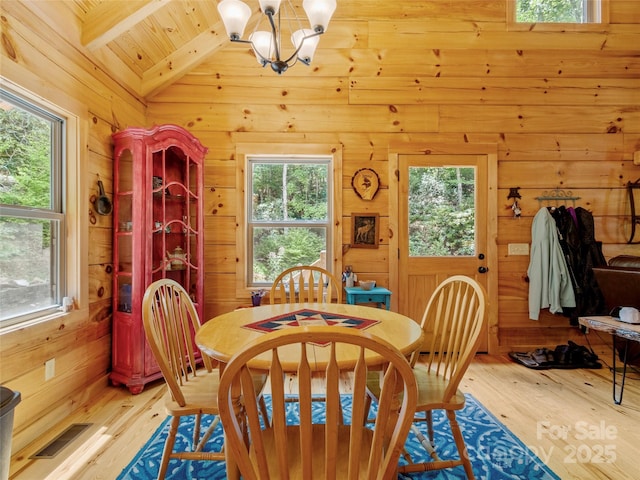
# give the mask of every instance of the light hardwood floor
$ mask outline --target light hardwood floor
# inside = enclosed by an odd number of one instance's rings
[[[463,381],[462,390],[472,394],[563,479],[596,479],[635,480],[640,478],[640,372],[629,373],[622,404],[616,406],[612,400],[612,374],[606,366],[601,370],[533,370],[517,365],[504,356],[478,355]],[[56,429],[43,435],[41,441],[14,455],[11,467],[11,480],[114,479],[157,428],[165,415],[161,399],[164,387],[161,382],[147,387],[140,395],[132,396],[123,388],[108,388],[100,399],[62,422]],[[29,456],[36,452],[70,424],[89,422],[94,424],[53,459],[30,460]],[[611,350],[597,349],[602,361],[611,364]]]

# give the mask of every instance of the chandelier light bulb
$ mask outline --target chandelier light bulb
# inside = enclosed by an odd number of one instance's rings
[[[218,5],[218,10],[224,24],[227,34],[231,40],[238,40],[243,36],[245,28],[251,15],[251,8],[246,4],[240,0],[222,0]]]
[[[298,53],[297,54],[297,59],[308,65],[312,62],[315,51],[319,42],[319,36],[312,36],[315,32],[310,29],[300,29],[293,33],[291,40]]]
[[[273,14],[273,15],[277,15],[279,11],[280,3],[281,5],[281,0],[259,0],[259,4],[261,9],[265,14],[269,12]]]
[[[303,0],[303,8],[310,22],[311,27],[317,32],[325,32],[328,26],[330,20],[336,8],[336,0]]]
[[[270,31],[256,31],[249,36],[249,40],[256,55],[258,62],[263,66],[273,59],[273,53],[275,49],[274,39]]]

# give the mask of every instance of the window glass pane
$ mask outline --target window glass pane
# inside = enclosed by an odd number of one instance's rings
[[[263,156],[248,157],[248,166],[247,231],[247,278],[250,286],[268,286],[284,270],[295,265],[316,265],[328,269],[327,258],[330,254],[331,234],[331,213],[329,201],[331,194],[330,174],[332,157],[308,157],[294,156],[283,158]]]
[[[64,255],[64,239],[60,234],[64,227],[64,214],[62,208],[63,149],[64,121],[48,111],[4,90],[0,90],[0,321],[4,324],[17,323],[58,307],[61,303],[65,288],[63,263]]]
[[[54,254],[52,232],[57,232],[57,222],[34,219],[12,218],[1,216],[0,221],[0,287],[0,320],[41,310],[57,304],[53,287],[55,280],[51,267]]]
[[[254,227],[253,232],[253,276],[252,280],[254,284],[273,282],[280,272],[288,268],[298,265],[317,265],[327,269],[326,261],[327,229],[323,227],[304,227],[272,228]]]
[[[250,207],[252,221],[300,221],[315,220],[326,221],[328,217],[328,181],[329,169],[328,164],[292,163],[268,163],[254,162],[252,166],[252,195]]]
[[[517,0],[516,22],[535,23],[583,23],[597,20],[589,18],[589,4],[597,0]]]
[[[409,167],[409,190],[408,201],[409,223],[409,256],[466,256],[475,255],[475,169],[467,167]]]
[[[0,203],[8,205],[42,208],[51,208],[51,190],[52,128],[51,122],[6,101],[0,99]]]

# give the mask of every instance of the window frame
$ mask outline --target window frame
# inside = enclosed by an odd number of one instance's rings
[[[254,258],[254,238],[255,230],[259,228],[322,228],[326,229],[325,246],[326,258],[332,258],[333,254],[332,240],[333,234],[331,227],[333,220],[333,209],[331,204],[333,185],[333,181],[331,177],[332,165],[332,156],[284,155],[246,155],[247,166],[246,189],[247,198],[245,204],[247,209],[246,216],[246,234],[247,258]],[[322,165],[327,167],[327,212],[326,219],[320,220],[252,220],[253,207],[249,199],[253,191],[253,174],[249,174],[255,164],[294,165]],[[255,273],[251,262],[246,262],[245,265],[248,284],[253,288],[271,287],[271,282],[260,282],[248,281],[254,278]]]
[[[62,120],[64,126],[61,131],[61,159],[51,173],[59,180],[60,190],[57,196],[59,212],[54,212],[51,204],[51,213],[45,214],[46,220],[57,219],[59,225],[57,237],[51,239],[60,243],[57,288],[59,289],[58,304],[41,310],[9,318],[0,323],[0,334],[8,333],[63,316],[87,315],[88,309],[88,266],[86,260],[88,256],[88,242],[81,233],[88,228],[88,219],[79,212],[80,199],[86,196],[86,183],[83,179],[86,174],[86,168],[81,161],[81,148],[85,125],[78,116],[71,112],[71,108],[81,108],[74,103],[67,107],[58,105],[0,75],[0,88],[11,96],[17,98]],[[28,218],[34,218],[29,208],[14,206],[16,207],[3,207],[3,213]],[[63,312],[60,308],[64,297],[71,297],[74,306],[71,311]],[[41,208],[40,212],[47,211]]]
[[[268,288],[270,284],[252,285],[248,273],[247,261],[251,258],[251,246],[248,241],[249,227],[248,215],[249,211],[248,205],[249,184],[248,177],[251,173],[250,164],[250,159],[290,159],[294,160],[323,159],[328,159],[330,180],[329,193],[328,232],[330,251],[327,251],[327,268],[334,274],[342,272],[342,257],[337,253],[341,251],[342,239],[342,150],[340,145],[310,144],[238,144],[236,148],[237,170],[237,208],[236,253],[238,260],[236,264],[236,295],[241,298],[245,297],[249,292],[258,288]]]
[[[508,31],[535,31],[558,32],[572,31],[581,32],[597,32],[606,31],[609,25],[609,0],[588,0],[588,4],[589,16],[595,19],[580,23],[554,22],[520,22],[516,21],[517,7],[518,0],[507,0],[506,8],[507,24]],[[599,13],[596,11],[599,7]]]

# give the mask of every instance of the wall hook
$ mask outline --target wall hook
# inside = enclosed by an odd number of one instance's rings
[[[508,196],[507,197],[508,199],[513,198],[515,198],[520,199],[521,197],[519,190],[521,187],[510,187],[510,191]]]
[[[507,197],[509,199],[513,199],[513,203],[511,207],[514,213],[514,217],[519,218],[521,215],[521,209],[517,200],[521,198],[519,191],[520,187],[511,187],[509,194]]]

